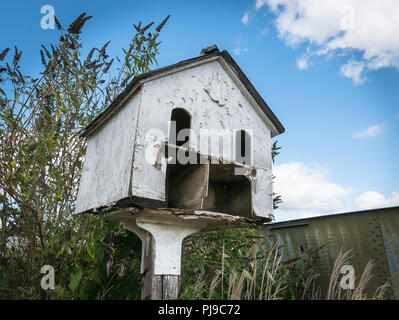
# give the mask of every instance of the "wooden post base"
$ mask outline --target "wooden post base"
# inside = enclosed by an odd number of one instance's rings
[[[178,298],[179,288],[179,276],[175,275],[155,275],[152,279],[151,284],[151,288],[147,287],[143,287],[142,295],[142,299],[161,300],[175,300]],[[149,291],[151,291],[150,295],[144,296]]]
[[[142,299],[161,300],[170,300],[178,298],[180,280],[181,266],[182,242],[184,238],[191,234],[204,230],[217,230],[235,225],[237,227],[253,225],[247,218],[238,217],[219,213],[178,209],[166,209],[126,208],[109,213],[107,217],[109,221],[119,221],[128,230],[133,232],[141,239],[142,243],[141,271],[142,277]]]
[[[143,269],[142,267],[143,272],[142,277],[143,285],[141,299],[144,300],[173,300],[177,299],[179,291],[179,284],[180,276],[176,275],[154,275],[154,265],[155,249],[153,236],[148,232],[146,232],[142,239],[143,243],[142,250],[145,250],[142,257]]]

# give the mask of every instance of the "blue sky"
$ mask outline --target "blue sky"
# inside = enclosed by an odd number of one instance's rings
[[[83,31],[83,39],[89,49],[111,40],[110,55],[118,55],[127,44],[133,32],[133,23],[159,22],[170,13],[170,18],[161,35],[162,42],[158,59],[160,67],[197,56],[203,47],[214,43],[231,54],[286,128],[286,132],[276,138],[282,149],[275,163],[276,191],[281,194],[284,202],[275,213],[277,220],[281,220],[385,206],[399,205],[399,60],[399,5],[387,0],[375,1],[365,0],[359,8],[355,0],[343,1],[321,1],[285,0],[217,1],[92,1],[86,0],[74,1],[3,0],[0,15],[0,49],[16,45],[23,51],[22,60],[27,74],[40,71],[40,43],[47,44],[57,40],[59,35],[56,30],[43,30],[40,26],[42,5],[52,5],[59,20],[65,27],[82,12],[93,16]]]

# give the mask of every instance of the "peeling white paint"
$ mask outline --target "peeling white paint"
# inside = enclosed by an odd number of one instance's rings
[[[83,168],[75,210],[77,213],[107,205],[113,202],[129,196],[129,179],[131,172],[133,158],[134,138],[138,110],[141,93],[139,91],[106,123],[89,137],[87,143],[87,148]]]
[[[181,264],[182,242],[184,238],[193,233],[200,231],[201,228],[195,227],[190,224],[184,225],[186,224],[177,225],[165,223],[165,220],[161,219],[157,221],[152,221],[145,219],[145,215],[136,219],[137,226],[151,233],[154,239],[155,244],[154,253],[155,251],[154,264],[154,275],[180,275],[181,271]]]
[[[199,134],[201,129],[225,130],[252,130],[252,161],[257,173],[256,178],[251,178],[253,207],[256,215],[265,216],[273,212],[271,177],[272,164],[271,155],[271,128],[259,113],[259,107],[248,96],[232,74],[228,72],[227,68],[219,59],[211,59],[205,63],[193,65],[164,76],[159,74],[154,78],[146,80],[139,91],[111,118],[88,138],[88,145],[76,210],[80,212],[102,206],[126,197],[132,196],[164,201],[165,197],[166,162],[159,147],[166,142],[169,132],[169,122],[173,108],[182,108],[191,114],[191,128]],[[145,135],[153,129],[161,130],[165,135]],[[193,138],[190,142],[190,149],[199,152],[199,146],[193,144]],[[235,161],[234,156],[224,156],[225,161]]]

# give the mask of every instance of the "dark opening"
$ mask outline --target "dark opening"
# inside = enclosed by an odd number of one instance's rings
[[[235,175],[234,169],[234,165],[218,164],[210,164],[208,194],[206,198],[204,198],[203,209],[215,212],[237,215],[250,217],[252,213],[251,188],[251,184],[247,177],[240,175]]]
[[[234,169],[238,166],[233,164],[203,164],[199,161],[200,155],[196,153],[197,160],[196,164],[169,163],[166,172],[166,192],[167,206],[170,208],[193,209],[199,209],[217,212],[250,217],[252,214],[252,202],[251,183],[247,177],[243,175],[236,175]],[[190,129],[191,119],[190,115],[183,109],[177,108],[172,110],[171,119],[171,124],[169,136],[169,144],[176,145],[178,148],[189,142],[189,137],[187,133],[184,137],[179,136],[179,132],[184,129]],[[251,165],[251,137],[246,131],[242,130],[236,132],[237,143],[236,152],[236,162]],[[176,153],[171,150],[170,157],[176,157]],[[186,150],[187,153],[194,152]]]
[[[169,137],[169,143],[181,146],[187,142],[189,141],[189,136],[187,135],[182,139],[178,140],[180,131],[184,129],[190,129],[191,117],[188,113],[188,112],[183,109],[179,108],[176,108],[172,110],[171,119],[171,123]]]
[[[236,132],[236,162],[248,165],[251,165],[251,136],[244,130],[240,130]]]
[[[249,180],[246,176],[235,174],[235,166],[231,164],[189,164],[185,165],[175,164],[170,164],[167,169],[167,197],[168,207],[172,208],[191,209],[198,209],[215,212],[250,217],[252,216],[252,201],[251,184]]]
[[[167,165],[166,176],[166,197],[168,207],[187,209],[191,209],[200,207],[202,202],[201,193],[207,181],[207,175],[205,178],[204,167],[200,165],[180,164],[176,158],[178,151],[175,147],[171,146],[167,149],[167,156],[174,157],[173,162]],[[188,112],[180,108],[176,108],[172,110],[168,144],[179,146],[180,147],[184,145],[188,147],[187,143],[189,142],[189,131],[181,132],[185,129],[190,129],[191,121],[191,117]],[[190,151],[185,151],[187,157],[189,152]]]
[[[167,168],[167,203],[169,208],[194,209],[202,209],[203,198],[206,196],[208,180],[208,168],[206,164],[188,164],[184,165],[178,164],[170,164]]]

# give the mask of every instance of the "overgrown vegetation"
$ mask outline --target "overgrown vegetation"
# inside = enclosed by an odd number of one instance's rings
[[[202,235],[196,235],[185,240],[183,263],[182,287],[181,298],[186,299],[300,299],[312,298],[308,294],[309,281],[313,278],[315,273],[314,269],[315,251],[303,252],[302,256],[292,260],[283,261],[282,248],[278,246],[274,239],[266,239],[256,234],[255,230],[244,229],[221,232],[213,232]]]
[[[135,32],[121,58],[112,59],[107,53],[109,42],[98,48],[92,48],[84,57],[81,35],[84,25],[91,17],[83,13],[65,29],[56,18],[56,24],[60,34],[59,42],[41,49],[40,54],[43,70],[38,78],[23,74],[21,63],[22,52],[15,47],[13,56],[9,47],[0,52],[0,217],[1,221],[0,238],[0,299],[32,299],[47,298],[47,293],[40,289],[41,267],[45,265],[55,266],[56,290],[49,292],[51,298],[93,298],[97,299],[114,298],[137,298],[139,294],[139,268],[140,244],[138,239],[115,224],[105,223],[101,217],[73,215],[76,196],[86,144],[79,136],[79,131],[98,115],[126,86],[133,77],[148,70],[155,64],[159,46],[158,37],[169,16],[156,27],[151,23],[145,26],[134,24]]]
[[[342,266],[350,263],[349,252],[340,252],[336,259],[331,275],[329,286],[326,294],[322,295],[318,280],[319,275],[315,264],[318,252],[322,247],[311,250],[301,249],[301,255],[293,259],[286,259],[284,254],[285,248],[279,246],[273,238],[267,239],[257,236],[254,230],[237,230],[218,233],[209,233],[205,236],[197,235],[186,239],[183,265],[182,290],[180,294],[180,299],[222,299],[235,300],[239,299],[258,300],[380,300],[386,298],[388,283],[381,286],[371,296],[366,293],[372,275],[373,263],[369,261],[352,290],[343,290],[340,284],[342,277],[340,271]]]

